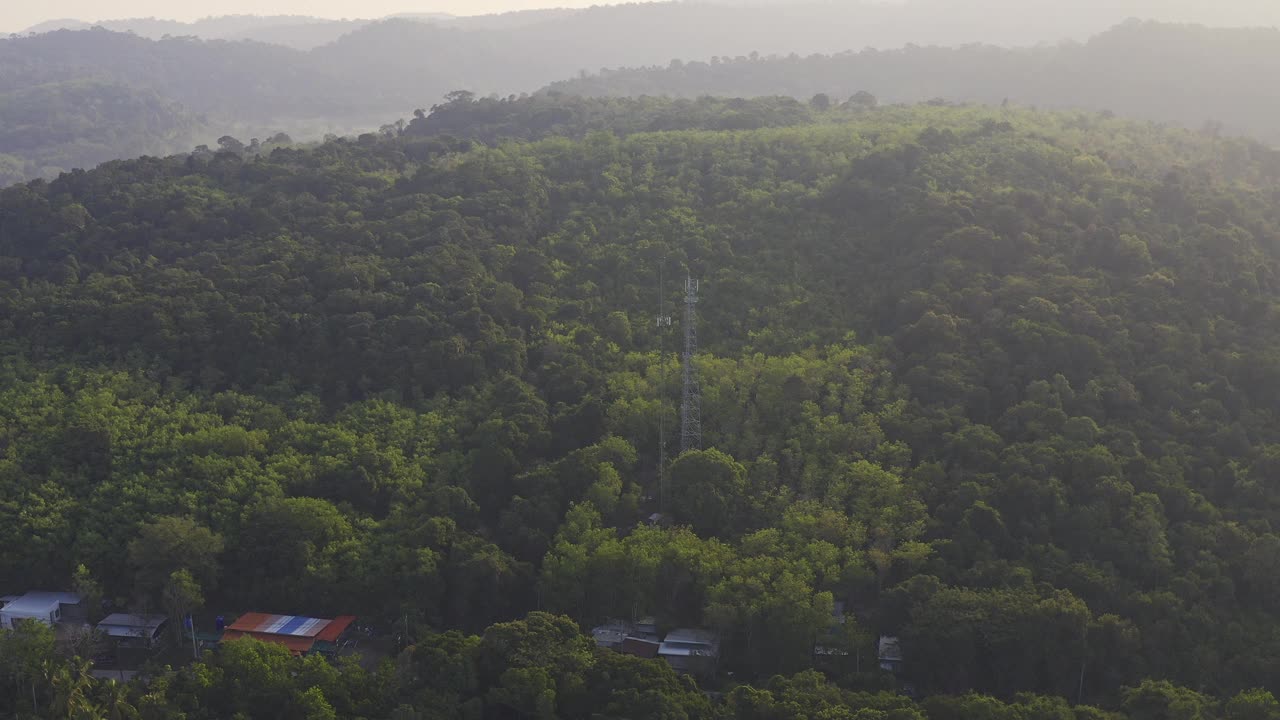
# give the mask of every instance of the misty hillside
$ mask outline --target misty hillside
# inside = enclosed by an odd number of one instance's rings
[[[563,27],[608,32],[612,27],[628,46],[642,47],[638,39],[661,53],[660,61],[751,53],[830,53],[874,47],[883,49],[907,45],[987,43],[1009,46],[1026,46],[1070,40],[1083,41],[1130,17],[1223,27],[1280,25],[1280,4],[1206,0],[993,0],[685,0],[679,1],[624,3],[580,9],[544,9],[469,16],[452,16],[440,13],[403,13],[385,19],[406,19],[469,30],[507,30],[555,21]],[[106,20],[54,20],[34,26],[23,33],[98,26],[151,38],[188,35],[209,39],[248,39],[285,44],[298,49],[310,49],[377,21],[373,19],[335,20],[301,16],[222,16],[187,22],[146,18]],[[570,39],[574,45],[594,38],[577,33]],[[361,7],[353,5],[348,14],[359,16]],[[661,31],[639,36],[656,26]]]
[[[780,94],[806,99],[823,93],[840,102],[866,91],[885,103],[911,103],[935,98],[997,105],[1006,101],[1047,107],[1109,110],[1126,116],[1197,127],[1216,121],[1227,131],[1280,141],[1280,94],[1259,86],[1260,78],[1280,76],[1280,29],[1222,29],[1130,21],[1084,43],[1036,48],[1007,48],[985,45],[949,48],[913,46],[895,50],[869,50],[831,55],[751,57],[716,57],[707,62],[675,62],[659,67],[606,70],[591,76],[553,83],[548,91],[585,95],[697,97],[703,95],[738,97]]]
[[[117,32],[129,33],[155,40],[171,37],[195,37],[208,40],[248,40],[280,45],[300,50],[309,50],[335,41],[343,35],[381,20],[398,19],[469,29],[487,30],[512,29],[569,15],[579,11],[562,9],[546,9],[461,17],[442,13],[404,13],[380,19],[351,19],[337,20],[305,16],[266,16],[236,15],[212,17],[190,22],[150,18],[138,18],[92,21],[65,19],[42,22],[23,31],[20,35],[41,34],[63,30],[82,30],[98,27]]]
[[[154,18],[140,18],[86,22],[72,19],[47,21],[27,29],[21,35],[40,34],[62,30],[82,30],[97,27],[117,32],[136,34],[141,37],[158,40],[166,36],[178,37],[191,36],[212,40],[255,40],[301,49],[308,49],[335,40],[343,34],[359,28],[368,22],[359,20],[332,20],[303,16],[258,16],[238,15],[206,18],[192,22],[184,22]]]
[[[868,91],[887,102],[943,99],[1112,110],[1125,115],[1199,127],[1214,118],[1230,129],[1272,138],[1280,122],[1275,93],[1259,91],[1258,79],[1280,66],[1280,37],[1275,30],[1218,30],[1168,25],[1125,24],[1082,44],[1024,49],[979,45],[946,48],[917,44],[896,50],[825,55],[897,38],[899,43],[1003,38],[998,29],[961,25],[933,32],[929,23],[903,25],[903,8],[878,4],[856,10],[844,4],[732,7],[706,3],[656,3],[508,14],[445,22],[398,18],[365,24],[307,52],[265,42],[169,37],[156,40],[99,29],[55,32],[0,40],[0,93],[30,91],[48,84],[86,82],[156,95],[175,121],[149,118],[108,128],[116,120],[73,105],[38,105],[23,112],[62,116],[59,125],[91,127],[98,136],[117,138],[107,145],[92,139],[93,152],[81,152],[62,134],[28,127],[21,142],[0,145],[0,183],[55,175],[59,170],[92,165],[105,157],[128,157],[141,145],[153,152],[176,152],[232,134],[246,140],[284,132],[303,140],[372,130],[431,106],[453,89],[508,97],[547,86],[567,93],[749,96],[783,94],[805,99],[823,92],[841,101],[857,91]],[[207,20],[234,29],[237,18]],[[642,68],[589,74],[604,67]],[[158,135],[143,130],[157,124],[166,130]],[[43,95],[55,99],[66,96],[49,88]]]

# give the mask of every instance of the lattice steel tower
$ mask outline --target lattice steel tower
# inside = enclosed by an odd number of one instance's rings
[[[700,391],[693,361],[697,352],[696,307],[698,300],[699,281],[687,276],[686,283],[684,325],[685,344],[683,358],[683,388],[681,408],[681,451],[701,449],[702,441],[700,414]]]
[[[665,290],[664,269],[667,261],[665,255],[659,264],[658,275],[658,313],[656,321],[658,337],[658,389],[659,411],[658,450],[659,505],[661,514],[666,515],[669,511],[669,489],[667,485],[666,466],[666,452],[667,436],[666,432],[667,406],[667,377],[665,348],[667,329],[672,326],[672,318],[667,313],[665,301]]]

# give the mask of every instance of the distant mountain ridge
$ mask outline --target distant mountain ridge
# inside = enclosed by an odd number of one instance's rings
[[[338,26],[308,18],[211,18],[156,39],[99,27],[0,39],[0,95],[53,86],[27,95],[52,104],[23,111],[60,119],[58,132],[44,131],[39,121],[23,120],[22,143],[0,144],[0,185],[86,166],[145,147],[152,153],[184,151],[227,135],[266,138],[282,132],[302,140],[372,131],[434,105],[454,90],[502,98],[547,89],[584,94],[647,94],[743,96],[786,95],[806,100],[821,92],[839,101],[862,89],[889,101],[945,100],[999,104],[1005,100],[1063,108],[1110,109],[1122,114],[1196,127],[1217,119],[1228,129],[1280,140],[1280,97],[1259,87],[1258,78],[1280,74],[1280,30],[1215,31],[1163,24],[1121,26],[1086,43],[1012,49],[991,43],[967,45],[962,40],[1007,37],[1007,28],[946,27],[939,21],[913,26],[899,24],[901,9],[880,4],[811,3],[741,8],[703,2],[664,2],[528,12],[437,21],[397,18]],[[91,97],[106,102],[117,89],[127,88],[109,114],[70,101],[89,86]],[[849,50],[899,37],[918,39],[893,46],[903,49],[855,53]],[[195,26],[205,32],[250,33],[262,39],[204,39],[190,35]],[[146,127],[164,127],[159,145],[137,135]],[[121,107],[147,114],[119,127]],[[305,51],[288,45],[309,45],[339,31],[339,36]],[[65,151],[92,137],[93,152]]]
[[[543,92],[590,96],[749,97],[779,95],[808,99],[821,94],[840,102],[864,91],[884,103],[913,103],[936,99],[987,104],[1013,103],[1063,109],[1107,110],[1126,116],[1191,127],[1246,134],[1280,144],[1280,94],[1259,90],[1257,79],[1280,75],[1280,30],[1273,28],[1211,28],[1130,20],[1085,42],[1027,48],[974,45],[959,47],[920,46],[833,54],[719,57],[707,61],[673,62],[665,66],[622,68],[552,83]]]
[[[477,30],[504,30],[555,19],[578,11],[562,9],[520,11],[474,16],[459,16],[439,12],[400,13],[378,18],[356,19],[334,19],[297,15],[279,15],[273,16],[239,15],[214,16],[190,22],[155,18],[136,18],[90,21],[75,19],[61,19],[42,22],[23,31],[18,35],[42,34],[64,30],[83,30],[99,27],[116,32],[129,33],[153,40],[161,40],[166,36],[179,37],[189,36],[209,40],[247,40],[279,45],[298,50],[310,50],[336,41],[344,35],[376,23],[392,20],[400,20]]]

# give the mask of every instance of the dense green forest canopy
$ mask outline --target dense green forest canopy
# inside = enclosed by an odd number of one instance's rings
[[[156,717],[446,717],[1095,718],[1106,714],[1047,696],[1110,708],[1129,717],[1275,717],[1274,687],[1280,646],[1275,566],[1280,534],[1274,479],[1280,462],[1280,153],[1258,143],[1127,122],[1106,115],[933,105],[894,107],[784,100],[482,100],[461,94],[401,131],[258,153],[228,144],[219,152],[124,161],[0,191],[0,543],[0,588],[85,587],[117,606],[257,609],[404,624],[413,647],[378,670],[295,664],[266,646],[233,643],[215,658],[126,689],[92,683],[75,662],[41,667],[40,634],[0,634],[8,711],[56,702],[149,707]],[[661,666],[593,651],[580,630],[602,619],[646,615],[723,634],[719,705]],[[661,298],[674,309],[685,273],[702,280],[699,333],[704,447],[658,467],[661,427],[674,456],[678,330],[653,323]],[[907,662],[898,679],[874,670],[874,638],[899,635]],[[830,662],[813,659],[819,637],[850,653]],[[902,681],[927,698],[919,704],[889,693]],[[674,524],[649,527],[642,519],[664,508]],[[848,616],[833,632],[836,600]]]
[[[729,8],[699,3],[650,3],[450,22],[396,18],[361,25],[338,38],[305,51],[266,42],[215,40],[173,35],[154,39],[100,28],[0,39],[0,185],[96,164],[106,159],[180,152],[230,134],[246,142],[284,132],[299,140],[373,130],[459,88],[484,96],[506,97],[548,86],[568,94],[603,95],[739,96],[787,95],[805,101],[820,93],[842,102],[861,91],[890,103],[941,99],[999,104],[1005,101],[1059,108],[1085,108],[1198,128],[1213,120],[1227,130],[1275,141],[1280,112],[1274,93],[1260,91],[1256,79],[1280,72],[1280,37],[1275,30],[1210,30],[1202,27],[1130,23],[1081,44],[1027,49],[962,44],[966,39],[1001,41],[989,35],[932,35],[899,19],[854,20],[840,2],[792,8]],[[865,46],[900,47],[916,42],[900,50],[845,52]],[[862,12],[891,12],[884,2]]]

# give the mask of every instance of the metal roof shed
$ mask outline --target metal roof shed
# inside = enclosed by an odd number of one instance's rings
[[[80,596],[72,593],[40,592],[32,592],[6,603],[0,610],[0,628],[12,629],[14,621],[33,620],[49,625],[61,622],[64,606],[78,606],[81,601]]]
[[[283,645],[296,655],[310,652],[317,642],[334,643],[355,620],[355,616],[343,616],[333,619],[326,619],[258,613],[247,613],[226,629],[221,640],[226,641],[248,636],[261,641]]]
[[[697,629],[677,629],[669,633],[659,646],[658,655],[666,660],[676,671],[692,673],[711,673],[720,655],[720,645],[719,636],[714,632]]]
[[[131,645],[150,646],[158,640],[168,620],[166,615],[139,615],[116,613],[107,617],[97,625],[97,629],[110,638],[117,641],[122,645]]]

